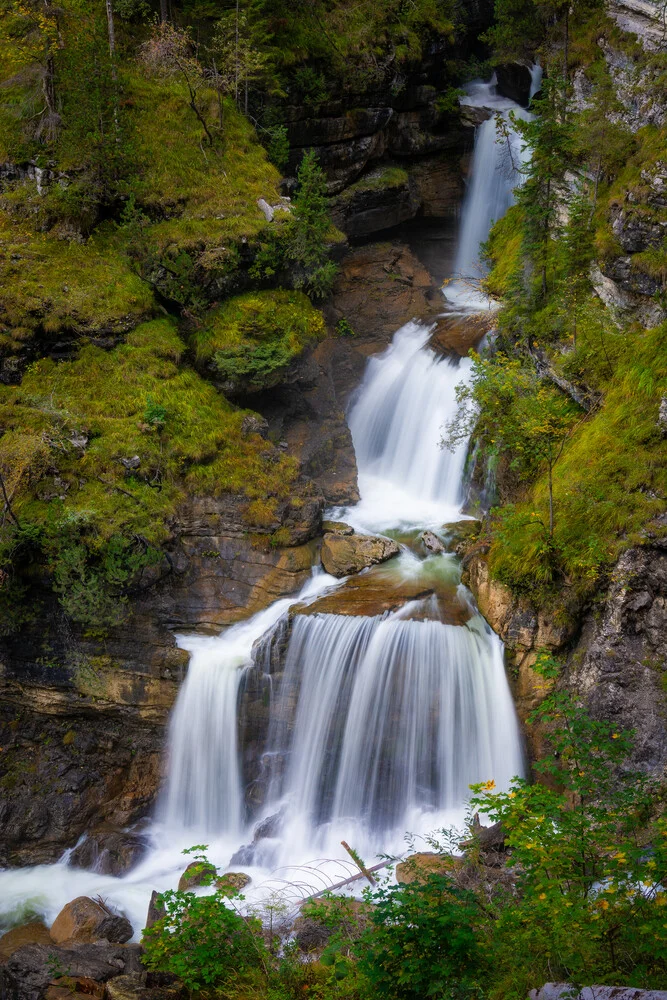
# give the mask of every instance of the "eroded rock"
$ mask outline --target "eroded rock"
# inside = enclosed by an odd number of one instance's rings
[[[321,551],[321,561],[326,572],[337,577],[341,577],[362,571],[361,570],[385,561],[399,554],[399,546],[392,540],[379,537],[362,535],[343,536],[339,534],[329,533],[324,536]]]
[[[124,943],[132,937],[132,925],[125,917],[115,913],[102,903],[85,896],[81,896],[68,903],[59,913],[50,929],[50,937],[57,944],[89,943],[104,940],[115,943]]]
[[[50,944],[52,940],[47,927],[42,921],[36,920],[21,926],[13,928],[3,934],[0,938],[0,964],[6,961],[14,952],[28,944]]]

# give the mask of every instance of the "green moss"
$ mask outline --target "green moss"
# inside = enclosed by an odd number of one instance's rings
[[[641,541],[643,527],[664,508],[667,443],[660,433],[657,422],[660,401],[667,388],[667,323],[655,330],[626,337],[624,353],[615,359],[616,369],[608,385],[603,405],[579,426],[554,468],[555,526],[553,540],[547,541],[543,527],[547,522],[548,499],[546,478],[536,481],[527,498],[504,513],[505,529],[492,547],[490,558],[493,574],[503,581],[539,597],[539,590],[562,585],[563,579],[585,591],[595,584],[601,570],[613,564],[624,549]]]
[[[188,105],[187,92],[178,80],[155,80],[127,70],[123,79],[126,92],[126,103],[130,105],[138,175],[131,185],[137,200],[149,214],[164,219],[151,226],[148,237],[161,251],[173,246],[199,248],[222,247],[226,241],[254,237],[266,226],[265,217],[257,206],[257,200],[278,201],[280,174],[269,161],[249,121],[238,112],[231,101],[225,101],[222,141],[212,149],[201,146],[202,128]],[[216,94],[210,89],[200,94],[207,118],[213,123],[219,118]]]
[[[407,171],[398,167],[386,167],[374,171],[366,175],[344,190],[341,196],[341,200],[346,201],[352,200],[355,196],[361,193],[393,189],[405,186],[409,183],[409,176]]]
[[[489,295],[501,299],[509,295],[513,278],[520,267],[520,258],[523,230],[523,209],[518,205],[514,205],[508,211],[493,227],[484,248],[484,253],[491,266],[490,272],[485,280],[485,287]]]
[[[271,492],[286,497],[296,470],[287,458],[274,463],[267,455],[267,444],[258,435],[244,435],[242,428],[244,412],[232,407],[215,389],[195,372],[177,364],[184,347],[170,321],[163,318],[137,327],[122,346],[107,352],[91,345],[83,347],[77,360],[58,364],[46,359],[31,365],[20,387],[0,387],[0,462],[15,470],[11,484],[16,514],[30,523],[45,524],[56,506],[59,518],[75,518],[103,541],[118,533],[137,532],[156,545],[168,535],[167,519],[188,491],[214,494],[241,492],[253,499]],[[144,422],[148,400],[164,409],[163,427]],[[139,457],[139,467],[128,470],[120,460]],[[86,438],[85,446],[75,443]]]
[[[65,333],[125,332],[155,309],[151,288],[134,273],[127,256],[118,248],[111,229],[102,230],[85,242],[72,242],[34,231],[25,223],[19,223],[0,212],[0,350],[16,350],[39,331],[53,339]]]
[[[202,328],[194,336],[196,355],[200,362],[213,358],[216,369],[225,381],[251,389],[265,388],[278,383],[287,365],[302,353],[305,348],[322,337],[325,332],[324,320],[320,311],[314,308],[305,294],[293,291],[266,291],[245,294],[228,300],[225,304],[209,313]]]

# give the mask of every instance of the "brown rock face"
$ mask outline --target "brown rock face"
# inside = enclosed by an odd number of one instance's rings
[[[19,927],[12,928],[0,937],[0,965],[7,961],[15,951],[28,944],[51,944],[52,940],[48,929],[43,922],[35,920]]]
[[[399,546],[391,540],[377,537],[360,535],[344,536],[332,533],[324,536],[321,551],[322,564],[327,573],[337,577],[341,577],[356,573],[367,567],[383,562],[399,554]]]
[[[58,915],[50,930],[51,939],[58,945],[84,944],[102,940],[122,944],[129,940],[133,933],[131,924],[126,918],[115,914],[104,906],[88,897],[81,896],[68,903]]]

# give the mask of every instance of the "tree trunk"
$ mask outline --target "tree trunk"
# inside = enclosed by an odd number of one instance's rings
[[[160,19],[162,23],[169,22],[169,11],[168,0],[160,0]]]
[[[564,31],[564,78],[567,84],[569,76],[569,0],[568,1],[565,8]]]
[[[549,537],[552,538],[554,529],[554,518],[553,495],[553,463],[549,461],[548,468],[548,478],[549,500]]]

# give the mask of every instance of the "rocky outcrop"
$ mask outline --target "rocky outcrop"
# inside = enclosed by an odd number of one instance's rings
[[[584,697],[593,715],[617,723],[619,727],[635,729],[633,763],[641,768],[659,773],[667,767],[667,663],[664,640],[667,633],[667,539],[653,538],[644,545],[626,550],[617,563],[601,614],[589,615],[585,620],[581,637],[569,660],[566,683]]]
[[[539,652],[552,652],[566,667],[558,683],[581,696],[593,716],[613,722],[621,728],[636,730],[631,764],[659,775],[667,768],[667,665],[663,641],[667,626],[667,541],[659,536],[659,529],[647,533],[646,544],[626,550],[614,568],[604,600],[596,602],[595,612],[566,605],[567,596],[559,608],[535,609],[528,598],[517,599],[507,587],[491,578],[482,545],[472,549],[464,560],[464,578],[475,596],[482,614],[506,644],[508,671],[520,719],[525,726],[528,715],[544,698],[553,685],[533,670]],[[532,757],[542,753],[542,736],[536,728],[524,727]]]
[[[612,0],[607,6],[610,15],[623,30],[635,34],[645,49],[650,52],[664,51],[667,46],[664,17],[664,5],[650,0]]]
[[[356,534],[349,536],[336,533],[324,534],[320,554],[323,567],[328,574],[337,577],[344,577],[385,561],[399,554],[399,546],[391,539]]]
[[[126,918],[115,913],[102,903],[85,896],[81,896],[68,903],[58,915],[50,928],[50,935],[53,942],[59,945],[83,944],[103,940],[115,943],[124,943],[132,937],[133,931],[131,923]]]
[[[65,987],[68,981],[84,978],[94,984],[103,983],[119,975],[141,975],[140,945],[111,944],[106,941],[90,944],[82,944],[70,948],[41,944],[29,944],[14,952],[1,971],[4,995],[15,1000],[44,1000],[51,983],[58,985],[59,980]]]
[[[138,864],[148,849],[148,838],[140,833],[122,830],[106,825],[90,831],[75,847],[69,857],[69,864],[73,867],[78,867],[115,876],[120,876],[125,874]]]

